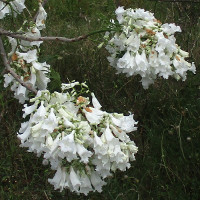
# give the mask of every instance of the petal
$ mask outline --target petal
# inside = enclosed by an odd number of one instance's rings
[[[28,115],[32,113],[32,112],[36,110],[37,106],[36,104],[30,105],[32,106],[27,106],[27,104],[25,104],[24,107],[25,108],[21,110],[24,112],[23,117],[24,118]]]
[[[91,93],[92,97],[92,103],[94,107],[94,108],[99,109],[102,107],[96,97],[95,97],[94,93]]]
[[[73,168],[72,166],[70,170],[70,176],[69,174],[70,180],[75,191],[78,191],[79,187],[80,187],[81,183],[78,177]]]

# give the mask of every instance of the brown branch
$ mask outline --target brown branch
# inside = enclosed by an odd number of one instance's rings
[[[70,42],[74,42],[79,41],[85,39],[91,35],[91,34],[81,36],[74,38],[58,37],[53,36],[47,37],[49,36],[45,37],[31,38],[20,34],[18,33],[13,33],[9,31],[5,30],[1,28],[0,29],[0,35],[10,36],[10,37],[23,40],[32,42],[35,41],[53,41]]]
[[[33,88],[30,84],[26,83],[23,81],[21,79],[12,69],[7,58],[5,50],[3,44],[1,37],[0,38],[0,53],[2,57],[6,72],[11,74],[19,83],[30,91],[31,91],[36,94],[37,94],[37,90]]]
[[[24,35],[20,35],[23,33],[13,33],[9,31],[5,30],[1,28],[0,29],[0,35],[10,36],[10,37],[23,40],[32,42],[35,41],[52,41],[69,42],[75,42],[85,39],[89,38],[88,37],[98,33],[102,33],[108,31],[114,31],[110,29],[106,29],[92,32],[88,34],[80,36],[73,38],[60,37],[52,36],[41,37],[35,38],[31,38]]]

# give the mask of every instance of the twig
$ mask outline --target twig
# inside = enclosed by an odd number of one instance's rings
[[[99,33],[105,32],[108,31],[112,31],[109,29],[101,30],[90,33],[85,35],[79,36],[75,38],[58,37],[54,36],[48,36],[44,37],[32,38],[22,35],[21,35],[18,33],[13,33],[9,31],[5,30],[1,28],[0,29],[0,35],[10,36],[10,37],[23,40],[32,42],[33,41],[52,41],[69,42],[74,42],[82,40],[87,38],[92,35]]]
[[[179,124],[177,128],[179,140],[180,147],[184,160],[186,160],[185,156],[182,145],[181,133],[180,129],[182,120],[182,114],[181,117]]]
[[[115,95],[117,95],[127,84],[133,80],[133,77],[128,81],[117,91],[116,91]]]
[[[88,37],[87,35],[80,36],[76,38],[73,38],[59,37],[52,36],[48,37],[44,37],[32,38],[22,35],[21,35],[18,33],[13,33],[9,31],[5,30],[1,28],[0,29],[0,35],[4,35],[9,36],[14,38],[23,40],[32,42],[33,41],[56,41],[69,42],[73,42],[78,41],[84,39]]]
[[[19,83],[30,91],[31,91],[36,94],[37,94],[37,90],[33,88],[30,84],[28,84],[21,80],[21,79],[12,69],[7,58],[3,44],[1,37],[0,38],[0,53],[2,57],[5,68],[7,73],[10,73]]]
[[[47,200],[51,200],[48,198],[48,196],[44,190],[44,193]]]

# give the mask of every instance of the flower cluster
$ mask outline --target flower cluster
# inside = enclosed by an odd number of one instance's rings
[[[62,84],[62,93],[57,92],[51,93],[48,90],[38,91],[37,96],[29,101],[33,103],[30,107],[25,104],[23,117],[25,118],[30,115],[29,121],[22,123],[18,135],[22,147],[28,147],[28,152],[35,152],[38,156],[43,155],[43,164],[50,164],[52,169],[57,171],[52,179],[47,180],[55,186],[53,188],[62,190],[67,188],[78,193],[83,193],[86,195],[91,191],[102,192],[102,186],[107,183],[103,180],[118,169],[124,171],[130,167],[130,161],[135,160],[135,153],[137,153],[137,147],[127,134],[136,130],[136,123],[133,118],[133,113],[126,117],[122,114],[110,113],[101,110],[101,105],[93,93],[91,93],[92,100],[90,101],[89,97],[83,97],[82,94],[89,94],[88,86],[84,83],[73,82],[68,84]]]
[[[11,14],[11,13],[16,17],[17,14],[22,12],[25,7],[26,9],[26,6],[24,4],[25,0],[16,0],[8,2],[5,3],[1,1],[0,2],[0,19],[2,19],[7,15]]]
[[[123,7],[119,7],[115,12],[117,16],[117,22],[112,21],[113,25],[119,24],[121,30],[110,33],[106,33],[105,38],[107,40],[107,44],[106,48],[111,55],[108,58],[110,65],[116,68],[119,73],[124,73],[128,76],[136,75],[138,74],[142,77],[141,81],[144,88],[147,89],[154,81],[158,76],[166,79],[170,76],[174,76],[177,80],[181,78],[185,81],[188,70],[195,73],[195,65],[188,62],[184,59],[188,57],[188,53],[180,49],[180,47],[175,42],[174,32],[181,32],[180,27],[173,24],[163,24],[154,17],[153,13],[139,9],[124,9]]]
[[[8,54],[12,70],[16,72],[23,81],[28,84],[33,88],[38,88],[39,90],[43,90],[47,88],[47,85],[50,80],[47,76],[50,70],[50,66],[46,62],[42,63],[38,62],[39,47],[42,42],[40,41],[32,41],[19,40],[9,37],[8,38],[9,42],[12,48],[11,52]],[[40,31],[45,27],[44,21],[46,20],[47,15],[42,6],[39,2],[39,11],[38,15],[36,19],[36,23],[30,25],[26,31],[23,35],[29,38],[35,39],[41,37]],[[14,91],[14,97],[19,100],[19,102],[23,104],[28,99],[28,95],[29,91],[15,80],[12,75],[8,73],[4,75],[5,80],[4,87],[8,87],[12,82],[11,90]],[[22,27],[19,31],[20,32],[22,31]],[[24,26],[28,24],[25,23]]]

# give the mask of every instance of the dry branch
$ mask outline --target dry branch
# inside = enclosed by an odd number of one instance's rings
[[[107,31],[111,31],[111,29],[108,29],[96,31],[85,35],[80,36],[73,38],[60,37],[54,36],[50,36],[34,38],[28,37],[24,35],[21,35],[24,33],[15,33],[5,30],[1,28],[0,29],[0,35],[3,35],[18,39],[19,39],[32,42],[35,41],[52,41],[69,42],[76,42],[87,38],[92,35],[99,33],[105,32]]]
[[[85,39],[89,36],[89,35],[90,34],[81,36],[74,38],[58,37],[55,36],[45,37],[31,38],[24,35],[21,35],[21,33],[13,33],[9,31],[5,30],[1,28],[0,29],[0,35],[10,36],[10,37],[23,40],[32,42],[35,41],[53,41],[70,42],[74,42],[79,41]]]

